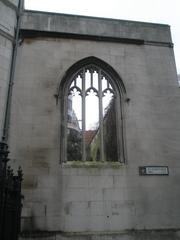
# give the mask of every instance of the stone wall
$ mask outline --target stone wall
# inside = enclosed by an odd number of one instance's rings
[[[15,32],[17,19],[16,14],[16,12],[18,8],[18,2],[20,1],[13,1],[3,0],[5,1],[0,1],[0,138],[2,135],[3,123],[4,119],[6,104],[8,88],[10,74],[11,60],[12,58],[13,44]]]
[[[10,136],[11,159],[15,165],[21,165],[24,173],[23,192],[25,196],[22,224],[22,231],[32,231],[95,232],[116,232],[132,229],[140,230],[145,229],[180,229],[179,219],[180,215],[179,204],[180,197],[179,186],[180,171],[179,154],[180,126],[177,120],[180,116],[180,98],[172,46],[166,36],[170,36],[169,27],[162,26],[167,32],[164,39],[158,38],[158,43],[152,43],[151,39],[138,45],[132,43],[108,41],[99,41],[84,39],[65,38],[60,36],[26,37],[19,48],[12,105]],[[78,61],[89,56],[94,56],[106,62],[117,71],[125,85],[129,102],[124,102],[127,162],[123,165],[118,164],[98,164],[94,165],[82,164],[73,165],[69,164],[60,164],[60,147],[61,143],[60,132],[60,111],[61,97],[58,101],[55,97],[62,79],[68,68]],[[169,166],[169,176],[139,176],[138,167],[147,165]],[[139,36],[144,34],[144,28],[148,29],[148,22],[143,29],[139,28]],[[136,26],[141,23],[133,23],[130,31],[136,31]],[[126,37],[132,38],[127,31]],[[77,18],[83,26],[83,20]],[[133,239],[125,236],[121,239]],[[117,22],[121,29],[121,21]],[[51,26],[52,31],[57,28]],[[147,35],[151,36],[151,29]],[[158,25],[155,33],[158,33]],[[177,235],[173,235],[175,240]]]

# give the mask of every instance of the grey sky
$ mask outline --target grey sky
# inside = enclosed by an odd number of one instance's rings
[[[180,74],[180,0],[123,0],[113,0],[109,1],[101,0],[90,0],[92,1],[79,0],[25,0],[25,8],[34,10],[54,12],[63,13],[92,16],[130,20],[150,22],[167,24],[171,26],[172,39],[173,39],[177,70]]]

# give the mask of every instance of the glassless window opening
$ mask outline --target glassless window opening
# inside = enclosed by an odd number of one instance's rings
[[[68,85],[65,100],[65,138],[64,161],[98,161],[123,162],[121,155],[122,144],[121,141],[121,127],[120,94],[117,90],[117,88],[114,83],[109,74],[102,69],[92,64],[82,68],[73,75]]]

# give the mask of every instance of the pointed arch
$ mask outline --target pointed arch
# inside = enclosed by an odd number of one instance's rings
[[[66,72],[61,81],[58,94],[61,99],[61,162],[72,161],[114,161],[124,163],[125,161],[124,125],[123,108],[124,99],[126,95],[126,89],[124,84],[118,73],[107,63],[100,59],[93,56],[90,56],[79,61],[72,65]],[[98,123],[95,130],[89,130],[87,126],[88,118],[86,113],[93,110],[93,115],[95,105],[98,107]],[[92,92],[98,99],[98,101],[91,109],[88,109],[87,101],[88,97]],[[76,108],[72,107],[73,102],[72,98],[76,95],[80,96],[78,108],[77,106],[76,109],[81,109],[80,117],[78,117],[78,113],[74,112]],[[103,102],[107,93],[109,97],[108,103]],[[97,87],[93,86],[96,77]],[[81,86],[77,84],[78,78]],[[86,86],[88,82],[89,80],[89,86]],[[87,75],[87,74],[89,74],[89,79]]]
[[[126,96],[126,88],[121,78],[117,72],[114,68],[104,61],[94,56],[90,56],[86,58],[80,60],[75,63],[67,70],[62,79],[59,87],[58,94],[58,96],[61,90],[62,90],[64,85],[66,85],[67,81],[71,78],[73,74],[77,73],[79,69],[83,68],[83,67],[93,63],[93,64],[98,66],[101,68],[110,75],[110,76],[114,81],[115,83],[122,95]]]

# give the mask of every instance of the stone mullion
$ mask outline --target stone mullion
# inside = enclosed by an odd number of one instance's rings
[[[104,144],[103,123],[103,106],[102,99],[103,95],[102,90],[102,78],[101,71],[99,68],[98,79],[99,95],[99,122],[100,138],[100,160],[103,161],[104,161]]]
[[[86,161],[86,144],[85,139],[86,123],[85,118],[86,114],[85,101],[86,96],[85,87],[85,69],[83,69],[82,85],[82,160],[85,161]]]

